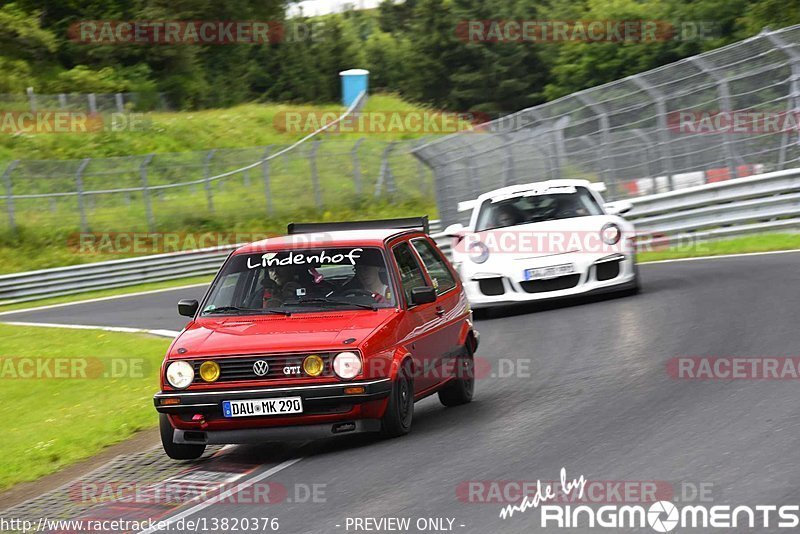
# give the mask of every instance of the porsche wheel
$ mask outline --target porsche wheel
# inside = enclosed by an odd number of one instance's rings
[[[400,369],[394,382],[385,414],[382,419],[382,434],[386,437],[398,437],[406,434],[410,431],[413,418],[414,404],[414,393],[413,374],[410,363],[406,361]]]

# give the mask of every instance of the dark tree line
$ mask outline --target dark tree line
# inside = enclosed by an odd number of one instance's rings
[[[336,102],[340,95],[338,71],[359,66],[372,71],[372,86],[397,93],[410,100],[448,109],[496,112],[515,110],[668,63],[754,35],[767,25],[774,29],[800,22],[799,0],[494,0],[385,0],[378,10],[348,12],[311,19],[298,16],[287,21],[285,0],[44,0],[19,0],[0,7],[0,93],[19,93],[31,85],[39,92],[164,92],[174,105],[183,109],[226,106],[246,101]],[[281,21],[285,31],[280,43],[251,45],[104,45],[76,43],[68,38],[70,25],[81,20],[242,20]],[[655,20],[668,22],[675,30],[673,37],[652,42],[471,42],[460,37],[456,30],[468,20]]]

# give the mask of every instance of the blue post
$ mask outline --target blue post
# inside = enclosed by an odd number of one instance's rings
[[[340,72],[342,84],[342,100],[345,107],[350,107],[361,93],[368,91],[369,77],[369,71],[361,69],[353,69]]]

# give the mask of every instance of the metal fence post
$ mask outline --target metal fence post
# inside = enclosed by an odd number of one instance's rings
[[[313,191],[315,200],[315,204],[317,208],[321,209],[323,206],[316,160],[317,154],[321,141],[316,140],[312,143],[312,147],[309,156],[309,161]]]
[[[358,154],[358,149],[365,139],[362,137],[357,140],[351,150],[351,152],[353,171],[354,187],[357,195],[361,195],[363,187],[362,182],[362,176],[359,157]]]
[[[66,109],[67,107],[67,103],[66,94],[62,93],[61,92],[58,96],[58,100],[60,109]]]
[[[118,113],[123,113],[124,111],[124,102],[123,95],[120,93],[116,93],[115,96],[115,101]]]
[[[515,161],[513,151],[513,146],[514,142],[513,135],[509,133],[504,133],[499,135],[503,142],[503,146],[505,154],[504,160],[503,185],[506,186],[513,185],[516,179],[515,176],[516,172],[515,165]]]
[[[787,100],[787,114],[793,113],[795,109],[800,108],[800,53],[773,32],[765,32],[764,36],[769,40],[782,52],[789,56],[791,63],[791,70],[790,93]],[[789,143],[790,137],[795,132],[783,131],[781,138],[778,166],[778,170],[783,170],[786,165],[786,151]]]
[[[92,158],[85,158],[80,163],[75,176],[77,197],[77,201],[80,215],[80,225],[81,231],[85,233],[89,231],[89,227],[84,202],[83,173],[90,162]]]
[[[28,87],[26,90],[29,101],[29,104],[31,112],[35,112],[36,110],[36,100],[34,92],[33,87]]]
[[[206,193],[207,199],[208,208],[210,212],[214,213],[213,194],[210,178],[211,177],[210,168],[211,161],[217,149],[211,149],[207,154],[204,159],[203,165],[204,167],[204,185]]]
[[[154,156],[154,154],[147,154],[140,165],[140,174],[142,190],[142,194],[145,207],[148,229],[151,233],[155,231],[155,221],[152,208],[152,201],[148,181],[148,167]]]
[[[603,180],[611,189],[611,196],[616,197],[618,192],[617,189],[617,178],[615,175],[616,165],[613,154],[613,140],[610,133],[610,125],[606,108],[598,103],[587,94],[579,93],[575,96],[588,107],[589,107],[598,118],[600,126],[602,145],[602,157],[604,172]]]
[[[395,143],[394,141],[389,143],[382,153],[380,172],[376,185],[374,197],[381,197],[384,187],[388,195],[396,191],[394,180],[389,161],[390,154],[394,147]]]
[[[19,160],[15,160],[8,165],[3,174],[3,180],[5,185],[6,195],[6,203],[9,221],[9,224],[12,230],[16,230],[14,203],[12,182],[11,175],[14,170],[19,164]]]
[[[89,93],[87,97],[88,98],[88,102],[89,112],[92,113],[96,113],[97,109],[96,100],[96,95],[93,93]]]
[[[666,99],[663,93],[640,76],[633,76],[629,79],[646,92],[654,102],[657,114],[657,125],[659,141],[658,146],[667,176],[670,191],[675,189],[673,165],[668,126]]]
[[[262,159],[262,173],[264,185],[266,200],[267,211],[269,215],[273,215],[274,213],[271,190],[270,179],[270,161],[269,157],[272,149],[272,145],[268,145],[265,150]]]
[[[729,86],[726,78],[714,72],[714,67],[701,57],[694,56],[689,59],[699,70],[713,79],[717,85],[717,91],[720,97],[721,111],[731,117],[731,111],[730,96]],[[733,140],[730,134],[724,134],[724,145],[726,153],[726,163],[729,173],[729,178],[733,179],[737,177],[736,166],[738,160],[733,144]]]

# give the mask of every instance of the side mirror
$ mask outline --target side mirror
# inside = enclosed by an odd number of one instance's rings
[[[445,228],[443,233],[448,236],[456,236],[464,231],[464,227],[461,223],[457,223],[449,225]]]
[[[194,317],[199,307],[199,303],[197,300],[189,299],[179,300],[178,307],[178,313],[182,316],[190,317]]]
[[[423,286],[411,289],[411,298],[412,304],[417,305],[435,302],[437,298],[436,292],[435,288],[428,286]]]
[[[626,213],[633,209],[633,205],[630,201],[624,200],[613,202],[604,204],[604,208],[607,214],[612,215],[621,215]]]

